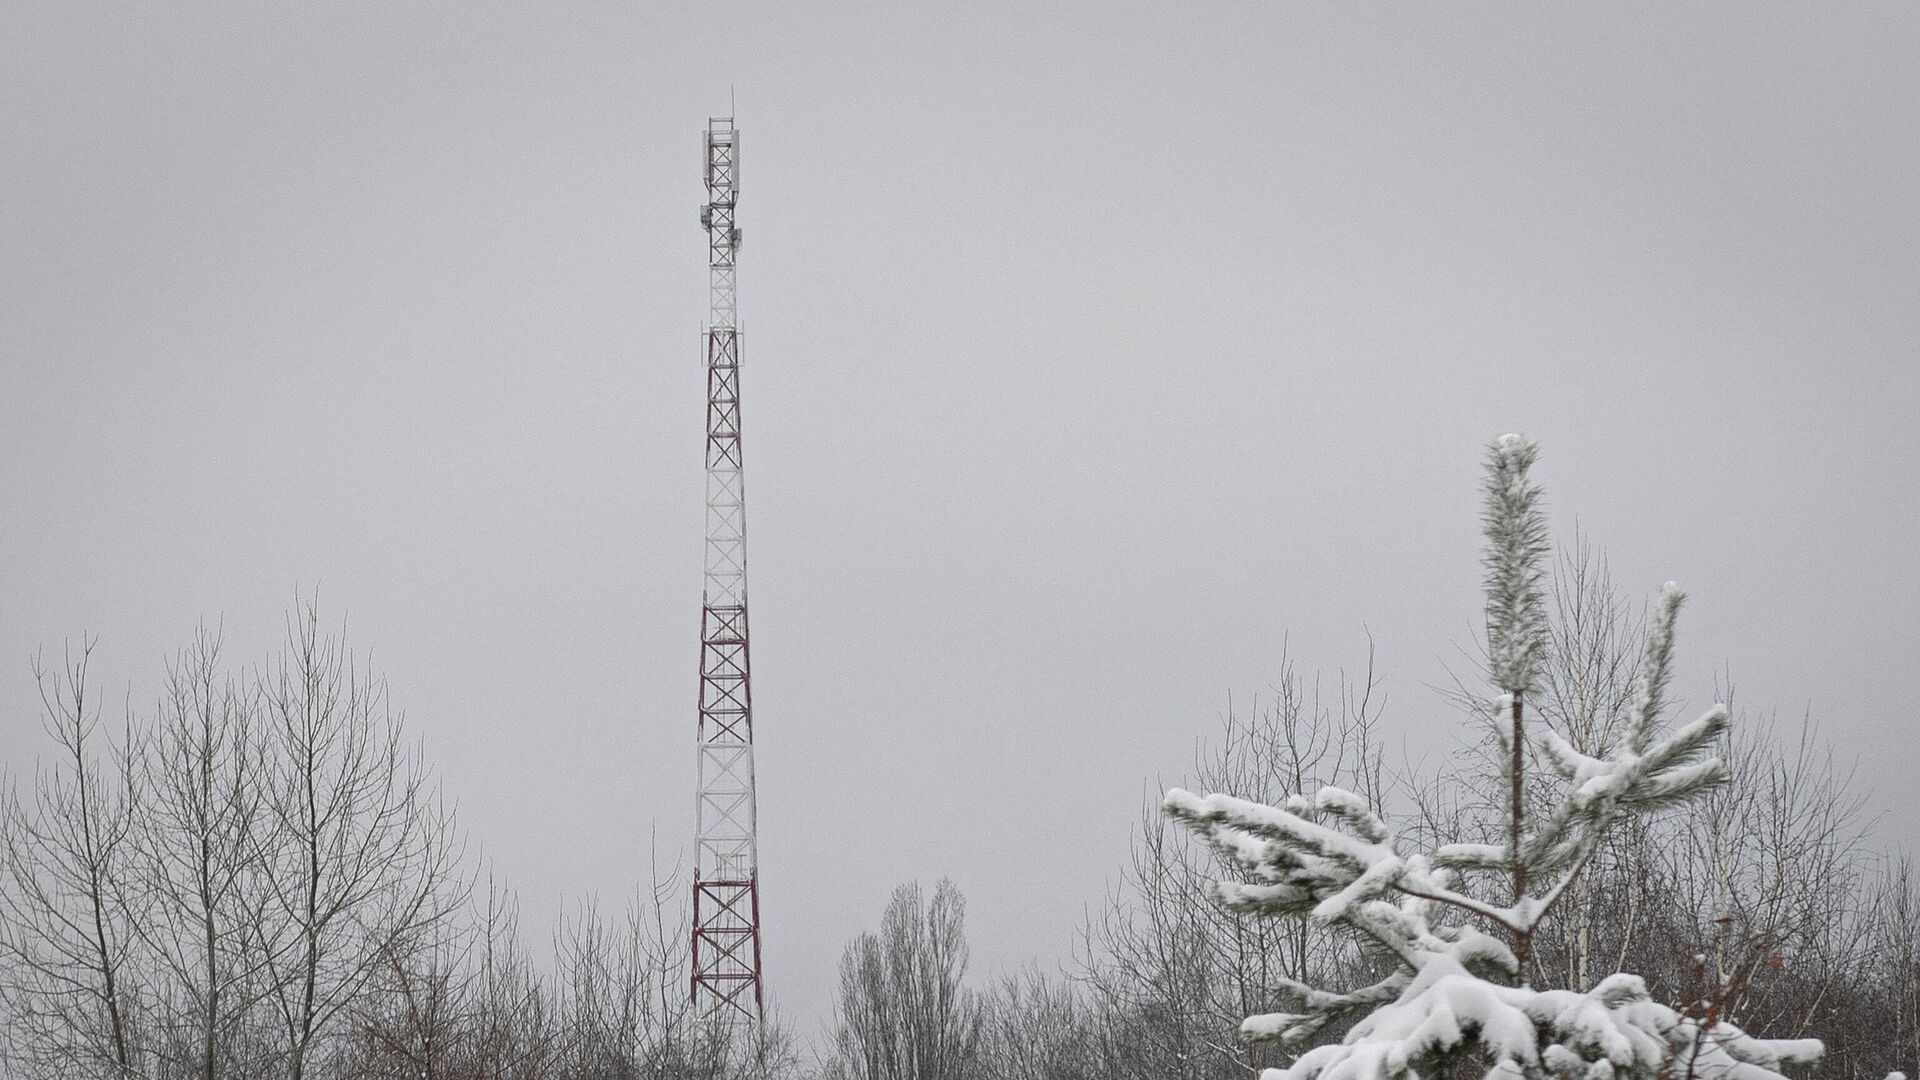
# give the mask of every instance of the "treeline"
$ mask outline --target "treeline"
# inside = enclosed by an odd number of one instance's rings
[[[283,651],[244,678],[227,671],[218,634],[203,632],[172,662],[158,706],[113,728],[104,724],[85,644],[56,666],[36,664],[52,755],[29,777],[11,776],[0,818],[0,1075],[23,1080],[333,1080],[689,1078],[751,1075],[784,1061],[780,1049],[741,1045],[736,1033],[695,1022],[686,985],[685,937],[663,884],[625,920],[604,919],[590,907],[563,925],[554,962],[536,966],[519,938],[511,898],[476,883],[452,815],[388,704],[385,687],[306,606],[293,617]]]
[[[230,674],[217,634],[202,633],[172,664],[154,709],[108,727],[87,677],[87,648],[39,671],[52,754],[32,776],[15,775],[0,812],[0,1075],[22,1079],[627,1080],[814,1076],[834,1080],[1228,1080],[1291,1060],[1281,1049],[1235,1038],[1243,1017],[1277,1009],[1280,985],[1364,986],[1379,960],[1301,922],[1238,918],[1207,901],[1207,884],[1225,873],[1215,854],[1148,808],[1137,827],[1130,865],[1084,928],[1065,968],[970,978],[962,896],[952,885],[901,887],[875,929],[846,947],[831,1027],[805,1040],[776,1023],[757,1044],[694,1015],[688,991],[683,881],[658,879],[624,912],[576,911],[537,956],[520,937],[510,891],[477,881],[458,829],[375,677],[303,607],[279,656],[244,676]],[[1862,795],[1805,725],[1768,727],[1743,718],[1725,752],[1734,780],[1691,809],[1624,830],[1592,863],[1533,943],[1532,985],[1584,989],[1614,970],[1640,973],[1661,1002],[1713,1001],[1747,1030],[1824,1039],[1829,1051],[1814,1075],[1879,1079],[1920,1062],[1920,885],[1910,864],[1872,849]],[[1333,783],[1440,837],[1495,840],[1497,730],[1474,694],[1459,693],[1461,750],[1429,766],[1389,761],[1383,697],[1371,666],[1321,683],[1284,665],[1270,700],[1228,718],[1196,756],[1187,785],[1270,803]],[[1585,548],[1563,555],[1552,583],[1552,644],[1538,713],[1582,753],[1602,754],[1622,732],[1643,648],[1644,623]]]
[[[1585,990],[1616,970],[1644,975],[1653,998],[1678,1007],[1703,1001],[1750,1032],[1823,1039],[1828,1052],[1811,1075],[1881,1080],[1894,1070],[1920,1076],[1920,881],[1911,862],[1871,847],[1863,795],[1807,725],[1778,725],[1741,717],[1723,754],[1733,775],[1701,803],[1622,831],[1596,858],[1536,937],[1529,966],[1531,986]],[[1276,1044],[1247,1045],[1233,1036],[1243,1017],[1285,1009],[1278,985],[1363,987],[1382,975],[1377,959],[1301,921],[1237,917],[1205,899],[1208,882],[1233,875],[1213,852],[1148,807],[1120,885],[1085,927],[1075,962],[1060,974],[1032,971],[968,991],[961,897],[945,883],[928,904],[912,886],[897,893],[879,929],[846,950],[828,1074],[844,1080],[1228,1080],[1292,1062]],[[1286,666],[1270,700],[1248,714],[1230,715],[1197,756],[1186,786],[1272,804],[1328,785],[1349,789],[1432,837],[1498,842],[1499,742],[1483,696],[1460,689],[1462,749],[1432,767],[1388,761],[1380,689],[1369,662],[1363,674],[1322,685]],[[1644,649],[1645,619],[1616,592],[1601,558],[1579,546],[1561,556],[1551,582],[1550,647],[1538,710],[1577,750],[1598,756],[1623,734]],[[1345,1029],[1330,1025],[1314,1044],[1340,1040]]]

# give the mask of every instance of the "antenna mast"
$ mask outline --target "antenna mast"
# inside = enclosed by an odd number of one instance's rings
[[[748,1020],[757,1028],[763,1019],[757,875],[756,810],[753,756],[745,547],[745,520],[740,427],[739,336],[737,327],[735,261],[742,234],[734,222],[739,173],[739,135],[730,117],[709,119],[704,139],[707,201],[700,214],[710,247],[710,321],[703,335],[707,369],[706,544],[700,659],[695,865],[693,878],[692,995],[698,1016],[713,1021]]]

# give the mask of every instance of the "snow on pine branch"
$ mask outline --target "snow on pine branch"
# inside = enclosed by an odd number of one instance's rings
[[[1489,542],[1484,557],[1490,676],[1495,685],[1511,694],[1532,691],[1547,641],[1542,563],[1549,550],[1548,528],[1540,504],[1541,488],[1527,479],[1527,471],[1538,457],[1538,445],[1516,434],[1503,435],[1489,449],[1486,460],[1484,529]]]
[[[1507,931],[1535,926],[1610,826],[1626,814],[1688,797],[1725,776],[1719,759],[1701,758],[1727,723],[1725,709],[1717,706],[1638,754],[1625,740],[1607,758],[1586,757],[1561,744],[1546,751],[1570,783],[1560,805],[1522,850],[1542,871],[1542,888],[1509,905],[1483,902],[1463,891],[1458,872],[1501,869],[1508,859],[1505,844],[1447,844],[1428,855],[1403,853],[1387,822],[1354,793],[1330,787],[1275,807],[1235,797],[1170,790],[1163,812],[1197,832],[1246,880],[1216,882],[1213,898],[1229,910],[1263,916],[1292,916],[1343,929],[1393,965],[1388,978],[1354,992],[1327,991],[1295,983],[1277,988],[1289,1010],[1250,1017],[1241,1027],[1242,1038],[1301,1045],[1336,1018],[1365,1011],[1341,1043],[1308,1049],[1288,1070],[1267,1070],[1266,1080],[1411,1080],[1466,1052],[1483,1056],[1489,1080],[1650,1078],[1681,1052],[1690,1055],[1699,1078],[1775,1080],[1782,1064],[1819,1055],[1818,1042],[1761,1041],[1724,1022],[1710,1028],[1650,1000],[1637,976],[1612,975],[1584,993],[1513,986],[1517,964],[1507,944],[1475,927],[1475,919]]]
[[[1718,1018],[1711,1024],[1651,1000],[1641,978],[1616,972],[1585,990],[1534,990],[1519,977],[1531,936],[1620,821],[1692,799],[1728,777],[1713,749],[1729,721],[1721,704],[1658,738],[1671,672],[1674,624],[1685,594],[1668,582],[1650,633],[1625,737],[1602,756],[1585,753],[1549,729],[1532,739],[1559,779],[1558,797],[1548,813],[1523,821],[1514,795],[1506,844],[1447,843],[1427,852],[1407,851],[1378,810],[1353,792],[1331,787],[1272,806],[1223,794],[1168,790],[1162,812],[1200,836],[1239,879],[1215,882],[1211,897],[1228,910],[1255,916],[1299,918],[1351,936],[1380,962],[1384,977],[1358,990],[1328,990],[1285,979],[1275,990],[1283,1010],[1246,1018],[1240,1035],[1304,1049],[1290,1068],[1266,1070],[1266,1080],[1415,1080],[1476,1061],[1488,1080],[1648,1080],[1680,1070],[1699,1080],[1778,1080],[1781,1067],[1818,1058],[1819,1042],[1758,1040]],[[1539,489],[1526,478],[1538,449],[1518,436],[1505,436],[1489,448],[1486,471],[1487,607],[1494,715],[1515,714],[1512,732],[1492,726],[1501,739],[1523,738],[1516,697],[1532,690],[1546,644],[1539,565],[1548,543]],[[1315,1034],[1337,1019],[1352,1022],[1340,1043],[1306,1048]],[[1504,877],[1512,884],[1504,903],[1473,896],[1472,885],[1498,885]],[[1502,774],[1516,789],[1524,781],[1515,766]]]
[[[1396,997],[1357,1022],[1342,1043],[1307,1049],[1290,1068],[1266,1070],[1265,1080],[1385,1080],[1438,1072],[1472,1043],[1485,1063],[1487,1080],[1545,1077],[1588,1080],[1659,1076],[1670,1062],[1684,1062],[1690,1075],[1738,1080],[1777,1080],[1783,1066],[1816,1061],[1824,1050],[1818,1040],[1761,1040],[1724,1021],[1709,1028],[1651,1000],[1639,976],[1612,974],[1588,991],[1543,990],[1494,984],[1441,957],[1427,964]],[[1289,1014],[1250,1017],[1241,1027],[1243,1038],[1286,1037],[1302,1029],[1300,1019]]]

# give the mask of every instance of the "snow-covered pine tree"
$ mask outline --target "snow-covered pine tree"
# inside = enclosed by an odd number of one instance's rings
[[[1206,839],[1245,880],[1216,882],[1214,900],[1237,912],[1304,919],[1353,936],[1380,960],[1381,978],[1366,987],[1332,990],[1291,982],[1276,988],[1289,1011],[1248,1017],[1241,1036],[1305,1047],[1328,1023],[1353,1021],[1340,1042],[1306,1049],[1288,1069],[1267,1069],[1263,1080],[1413,1080],[1478,1067],[1488,1080],[1643,1080],[1657,1078],[1776,1080],[1783,1065],[1814,1062],[1823,1050],[1818,1040],[1767,1040],[1750,1037],[1712,1009],[1674,1008],[1652,1001],[1639,976],[1614,972],[1585,990],[1533,990],[1524,975],[1533,932],[1618,823],[1688,801],[1726,778],[1725,766],[1710,752],[1729,721],[1721,704],[1667,734],[1657,731],[1671,674],[1673,627],[1684,594],[1670,582],[1662,592],[1625,736],[1605,757],[1587,756],[1549,729],[1532,740],[1559,776],[1558,798],[1551,810],[1528,821],[1524,797],[1525,705],[1548,645],[1542,610],[1542,565],[1549,549],[1539,490],[1527,477],[1538,448],[1517,435],[1497,440],[1487,451],[1484,514],[1489,666],[1508,817],[1504,844],[1448,844],[1426,853],[1406,851],[1377,808],[1348,791],[1329,787],[1270,806],[1220,794],[1168,791],[1162,810]],[[1474,894],[1505,877],[1500,901]]]

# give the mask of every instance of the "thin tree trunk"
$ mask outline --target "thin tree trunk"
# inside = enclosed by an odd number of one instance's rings
[[[1510,770],[1509,837],[1513,903],[1517,905],[1527,895],[1527,869],[1521,853],[1524,806],[1524,716],[1521,693],[1511,695],[1511,720],[1512,730]],[[1531,929],[1516,928],[1513,935],[1514,954],[1516,959],[1518,984],[1522,986],[1530,985]]]

